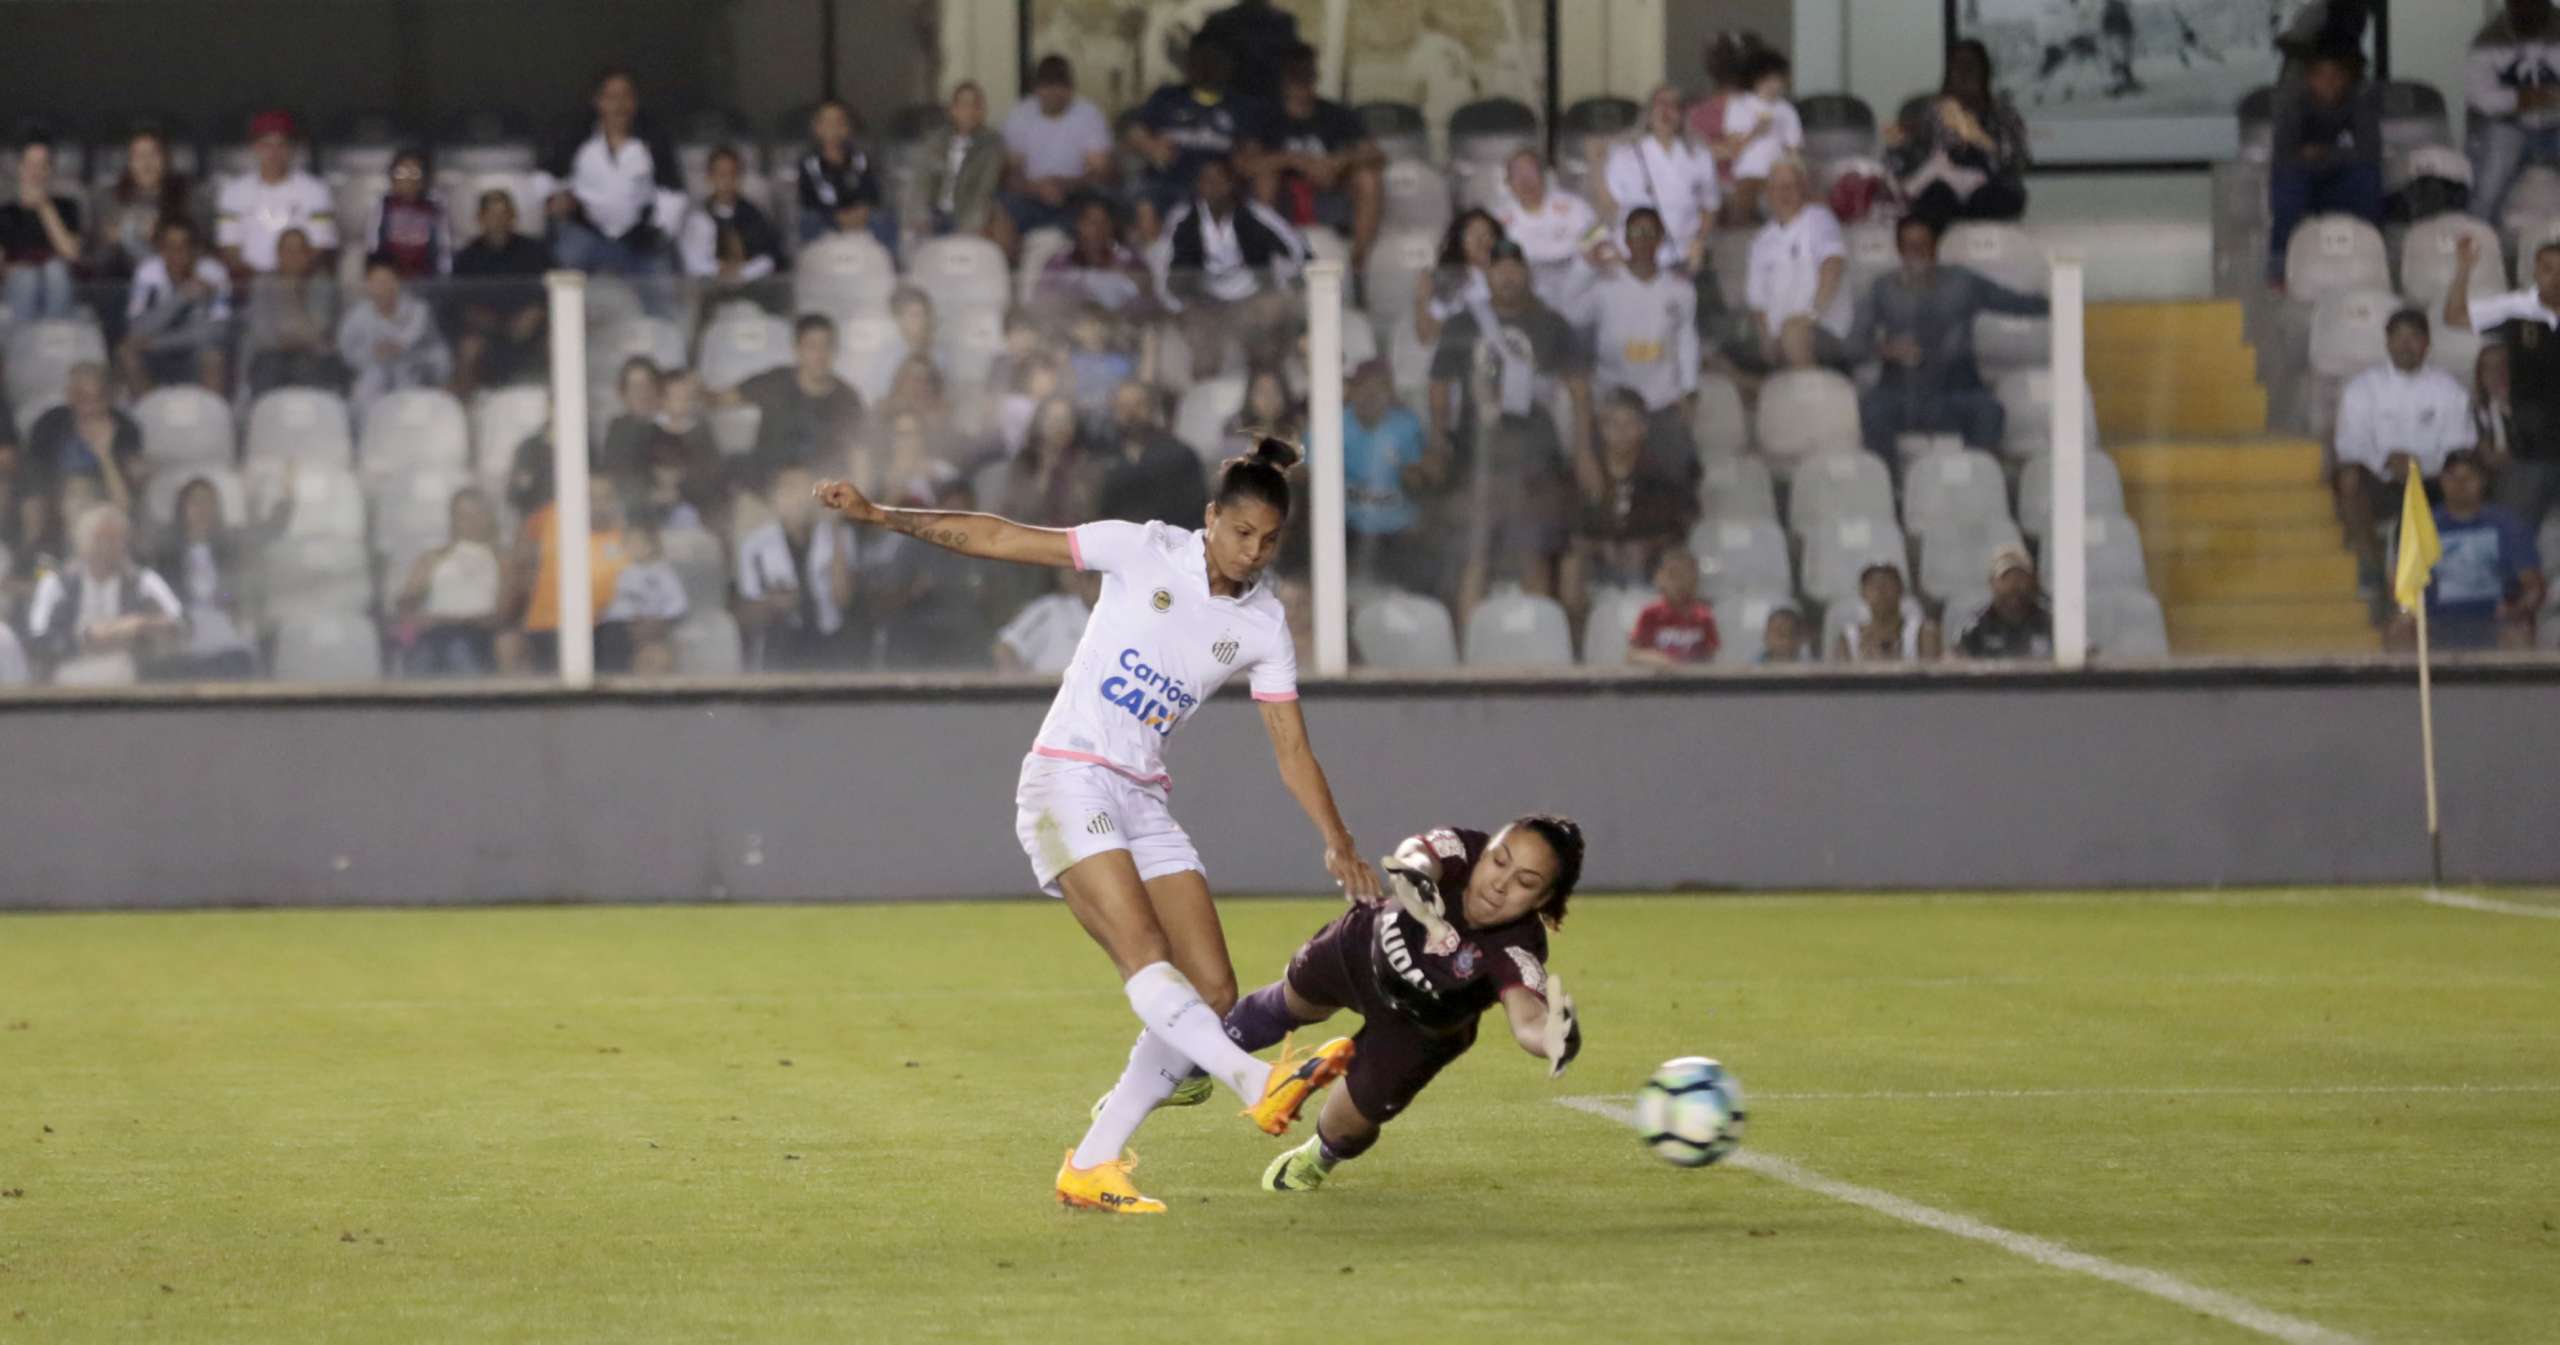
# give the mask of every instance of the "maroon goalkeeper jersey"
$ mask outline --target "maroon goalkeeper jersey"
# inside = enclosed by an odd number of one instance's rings
[[[1447,1027],[1474,1018],[1496,1004],[1504,991],[1518,985],[1544,997],[1546,929],[1536,913],[1480,931],[1467,922],[1463,894],[1492,837],[1481,831],[1441,827],[1416,837],[1439,863],[1437,888],[1444,901],[1445,917],[1460,937],[1455,948],[1440,954],[1426,948],[1428,935],[1419,923],[1392,905],[1379,908],[1370,947],[1373,970],[1382,993],[1402,1012],[1432,1027]]]

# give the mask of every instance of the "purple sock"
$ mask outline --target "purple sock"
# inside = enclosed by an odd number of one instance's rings
[[[1225,1030],[1240,1048],[1249,1053],[1275,1046],[1298,1025],[1287,1009],[1283,982],[1275,982],[1239,998],[1224,1020]]]

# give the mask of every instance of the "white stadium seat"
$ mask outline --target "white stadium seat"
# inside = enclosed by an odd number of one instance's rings
[[[348,468],[354,457],[347,405],[337,394],[308,388],[284,388],[264,394],[251,406],[245,456],[250,463],[291,459],[311,465]]]
[[[365,682],[379,680],[382,674],[380,637],[374,621],[360,614],[332,617],[311,612],[286,619],[279,631],[273,673],[281,681],[315,683]]]
[[[1867,452],[1826,452],[1800,465],[1792,478],[1788,520],[1790,532],[1803,537],[1835,520],[1859,517],[1893,519],[1895,515],[1891,478],[1882,461]]]
[[[995,365],[1004,352],[1004,315],[1001,309],[967,309],[937,324],[937,363],[960,401],[967,402],[967,390],[983,387]]]
[[[1764,639],[1769,616],[1780,607],[1796,608],[1795,600],[1790,593],[1754,593],[1719,600],[1715,605],[1720,641],[1716,663],[1720,665],[1747,665],[1756,663],[1765,651]]]
[[[1518,667],[1565,666],[1575,662],[1566,612],[1555,600],[1516,590],[1504,590],[1484,598],[1470,616],[1465,632],[1464,659],[1469,666]]]
[[[1827,451],[1853,452],[1863,450],[1857,389],[1845,376],[1828,369],[1803,369],[1778,372],[1764,383],[1757,412],[1755,440],[1780,476],[1792,475],[1798,463]]]
[[[368,488],[366,498],[371,511],[371,544],[374,554],[384,559],[384,584],[395,592],[417,557],[451,540],[451,501],[455,493],[473,481],[467,472],[450,469],[421,469]]]
[[[1871,563],[1888,563],[1908,575],[1908,551],[1903,534],[1888,516],[1839,518],[1805,535],[1803,588],[1807,595],[1820,602],[1835,603],[1856,600],[1860,573]]]
[[[2003,546],[2023,546],[2023,538],[2017,526],[2004,515],[1999,517],[1946,520],[1927,530],[1915,530],[1920,556],[1919,590],[1932,597],[1943,599],[1984,587],[1988,583],[1990,558]]]
[[[6,391],[10,402],[21,406],[38,401],[59,401],[64,395],[68,370],[80,363],[104,363],[108,354],[100,329],[83,319],[44,319],[6,327]]]
[[[2431,313],[2431,334],[2427,364],[2452,375],[2467,387],[2473,384],[2479,355],[2486,342],[2479,333],[2452,327],[2439,321],[2432,321],[2438,314]]]
[[[792,336],[789,322],[768,316],[727,315],[715,320],[702,334],[699,368],[706,387],[716,393],[730,391],[754,375],[792,363]]]
[[[985,238],[963,235],[950,235],[930,240],[916,248],[910,262],[909,280],[931,298],[938,316],[946,320],[968,309],[991,309],[1000,313],[1010,304],[1012,275],[1002,250]]]
[[[1589,666],[1620,666],[1627,662],[1630,638],[1642,612],[1655,596],[1644,589],[1602,587],[1593,589],[1583,637],[1582,663]]]
[[[589,327],[589,376],[617,386],[622,366],[632,358],[647,358],[665,376],[688,368],[685,335],[672,321],[642,316],[624,319],[604,328]]]
[[[367,412],[359,445],[361,472],[368,482],[420,470],[461,471],[471,462],[470,431],[467,414],[457,398],[439,389],[420,388],[395,391],[377,400]]]
[[[671,633],[676,672],[689,676],[733,676],[741,672],[743,664],[739,629],[730,613],[719,608],[694,605]]]
[[[2025,534],[2042,537],[2050,525],[2052,506],[2052,456],[2040,455],[2027,461],[2019,479],[2018,520]],[[2121,516],[2126,510],[2121,478],[2111,458],[2103,452],[2091,451],[2084,459],[2084,516]]]
[[[2091,594],[2114,589],[2148,590],[2147,569],[2138,529],[2131,519],[2122,516],[2093,515],[2086,522],[2084,540],[2088,587]]]
[[[2414,304],[2429,311],[2433,321],[2450,291],[2457,268],[2457,248],[2462,238],[2474,239],[2478,254],[2469,290],[2473,298],[2488,297],[2505,289],[2506,264],[2500,234],[2481,219],[2461,212],[2448,211],[2418,222],[2409,231],[2401,245],[2401,289]]]
[[[285,536],[262,548],[259,558],[270,606],[302,612],[362,613],[372,602],[371,558],[366,545],[361,539],[330,536]]]
[[[860,317],[886,317],[897,282],[895,263],[887,250],[867,234],[835,233],[808,244],[798,253],[793,270],[794,298],[799,311],[825,313],[841,325]]]
[[[1436,234],[1444,230],[1453,218],[1450,184],[1437,167],[1425,162],[1408,159],[1391,162],[1383,173],[1382,228],[1412,230]]]
[[[874,406],[887,396],[903,356],[903,346],[894,320],[884,315],[870,315],[853,318],[840,324],[835,371],[856,389],[867,406]]]
[[[2013,290],[2036,294],[2049,292],[2051,259],[2045,246],[2025,230],[2013,225],[1967,221],[1949,230],[1941,246],[1941,260],[1948,264],[1963,265]],[[1973,332],[1977,361],[1987,373],[2045,363],[2050,355],[2049,323],[2044,319],[1984,312],[1975,319]]]
[[[1776,522],[1777,516],[1772,478],[1767,465],[1755,456],[1713,457],[1706,462],[1700,478],[1701,516],[1711,520],[1763,520]]]
[[[728,598],[728,556],[717,535],[700,527],[665,530],[659,537],[663,557],[683,582],[690,611],[725,608]]]
[[[2521,237],[2538,226],[2560,217],[2560,173],[2545,165],[2536,164],[2522,171],[2510,188],[2507,201],[2498,224],[2502,231],[2512,237]],[[2531,253],[2519,248],[2517,256],[2528,259]]]
[[[1446,608],[1430,597],[1395,590],[1378,594],[1360,605],[1354,615],[1352,635],[1363,665],[1381,668],[1440,668],[1456,665],[1458,653],[1453,624]]]
[[[2048,368],[2017,369],[1998,377],[1995,391],[2006,412],[2003,455],[2015,459],[2031,459],[2048,453],[2051,447],[2053,380]],[[2097,417],[2094,399],[2084,379],[2082,389],[2084,424],[2089,445],[2097,445]]]
[[[196,385],[172,385],[149,392],[135,403],[131,412],[141,431],[145,457],[158,468],[173,469],[182,464],[207,464],[228,468],[236,461],[236,427],[230,407],[219,395]]]
[[[1774,519],[1725,519],[1702,522],[1692,532],[1689,545],[1700,566],[1702,590],[1717,596],[1762,592],[1794,592],[1796,587],[1786,536]]]
[[[1737,385],[1722,373],[1702,372],[1699,379],[1695,410],[1691,430],[1701,456],[1711,461],[1742,456],[1750,451],[1750,418]]]
[[[1384,231],[1371,251],[1364,277],[1365,304],[1370,315],[1387,325],[1391,345],[1394,328],[1412,329],[1416,288],[1429,284],[1429,277],[1437,262],[1440,240],[1437,230]]]
[[[1174,433],[1205,461],[1214,464],[1228,456],[1224,446],[1224,426],[1243,408],[1247,389],[1247,379],[1241,374],[1200,381],[1185,390],[1177,406]]]
[[[1932,453],[1906,464],[1904,472],[1903,516],[1906,526],[1915,533],[1926,533],[1945,524],[2009,521],[2005,479],[1999,461],[1987,452],[1962,448],[1956,452]]]
[[[284,536],[297,539],[319,538],[361,541],[366,537],[367,509],[364,490],[353,473],[342,467],[282,459],[253,459],[244,473],[253,517],[267,518],[284,497],[290,465],[292,511]]]
[[[1043,274],[1050,263],[1060,255],[1072,250],[1073,240],[1066,231],[1052,227],[1039,227],[1023,235],[1020,260],[1015,270],[1015,301],[1026,303],[1034,298]]]
[[[2146,590],[2117,589],[2091,593],[2089,639],[2096,653],[2115,658],[2166,658],[2170,652],[2161,603]]]
[[[2299,225],[2287,246],[2285,267],[2287,296],[2296,302],[2315,303],[2331,294],[2359,290],[2388,289],[2391,282],[2386,246],[2381,233],[2372,224],[2349,214],[2324,214],[2307,218]]]
[[[2324,377],[2345,380],[2387,361],[2386,323],[2403,305],[2398,295],[2386,290],[2333,293],[2319,302],[2313,313],[2309,353],[2311,369]]]
[[[1900,265],[1892,223],[1870,220],[1843,229],[1847,265],[1846,278],[1855,302],[1863,308],[1876,281],[1897,271]]]

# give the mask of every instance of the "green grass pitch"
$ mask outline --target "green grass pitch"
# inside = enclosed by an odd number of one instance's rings
[[[1589,1050],[1560,1084],[1497,1035],[1447,1073],[1377,1149],[1312,1197],[1265,1195],[1254,1182],[1276,1146],[1220,1104],[1158,1115],[1139,1139],[1141,1187],[1174,1205],[1157,1220],[1067,1214],[1048,1183],[1133,1032],[1104,961],[1054,904],[0,916],[0,1341],[1451,1341],[2247,1341],[2266,1337],[2176,1304],[1732,1168],[1678,1172],[1558,1096],[1624,1095],[1663,1057],[1716,1054],[1754,1091],[1748,1151],[2172,1278],[2361,1340],[2493,1342],[2560,1339],[2560,921],[2442,908],[2380,891],[2107,897],[1598,898],[1580,900],[1554,955],[1585,1010]],[[1244,984],[1267,981],[1327,905],[1265,900],[1225,908]]]

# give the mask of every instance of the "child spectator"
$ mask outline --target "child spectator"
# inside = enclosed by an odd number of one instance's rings
[[[1249,373],[1245,399],[1242,405],[1223,427],[1223,432],[1229,439],[1271,437],[1297,442],[1304,438],[1304,409],[1292,398],[1286,379],[1280,370],[1267,366],[1259,366]]]
[[[850,107],[832,98],[820,104],[811,116],[811,144],[798,161],[796,177],[799,240],[805,244],[831,232],[868,233],[894,253],[898,241],[894,215],[883,209],[880,181],[863,149],[856,143],[856,124]]]
[[[367,260],[364,276],[364,301],[350,307],[338,328],[338,349],[352,376],[350,402],[359,420],[374,401],[395,390],[443,385],[452,374],[452,358],[426,302],[403,291],[398,269],[388,258],[376,257]]]
[[[428,166],[423,151],[408,149],[400,151],[390,164],[388,192],[378,204],[369,237],[368,254],[387,257],[404,280],[434,279],[452,271],[453,257],[444,201],[429,189]]]
[[[1803,138],[1801,119],[1789,96],[1791,68],[1786,56],[1774,51],[1762,51],[1750,58],[1743,70],[1744,92],[1727,97],[1718,157],[1731,157],[1736,190],[1735,207],[1744,219],[1756,216],[1760,194],[1772,166],[1801,149]]]
[[[1720,639],[1711,606],[1698,595],[1699,577],[1696,559],[1684,546],[1665,547],[1653,567],[1657,599],[1642,610],[1631,634],[1627,660],[1631,664],[1664,667],[1709,663],[1720,649]]]
[[[616,579],[611,601],[600,611],[596,633],[595,663],[598,671],[661,675],[674,672],[672,629],[687,611],[688,603],[681,577],[663,555],[656,529],[643,525],[623,529],[624,563]]]
[[[1649,419],[1642,398],[1623,388],[1605,399],[1599,417],[1599,451],[1578,460],[1582,506],[1568,557],[1564,590],[1576,612],[1587,608],[1589,590],[1595,586],[1626,587],[1640,584],[1655,567],[1655,556],[1687,534],[1698,513],[1695,491],[1685,475],[1667,470],[1649,455]]]
[[[402,624],[402,667],[411,677],[480,676],[493,672],[497,666],[494,641],[501,621],[502,572],[497,550],[497,518],[487,498],[478,487],[466,486],[456,491],[449,504],[449,542],[419,556],[411,566],[392,604]]]
[[[1088,305],[1078,311],[1069,328],[1070,344],[1068,364],[1072,397],[1081,413],[1098,417],[1110,412],[1117,389],[1133,380],[1138,372],[1136,360],[1113,344],[1113,327],[1108,314],[1097,306]]]
[[[1763,646],[1757,662],[1764,665],[1786,665],[1812,661],[1814,651],[1810,649],[1801,612],[1790,603],[1779,603],[1771,608],[1765,620],[1763,631]]]
[[[1917,600],[1908,596],[1900,567],[1889,562],[1876,562],[1863,569],[1858,587],[1863,608],[1845,625],[1834,648],[1834,658],[1846,662],[1934,661],[1943,653],[1939,624],[1928,616]]]
[[[680,254],[688,277],[713,282],[707,302],[715,303],[774,275],[782,266],[780,234],[762,208],[741,196],[742,160],[737,150],[725,145],[713,150],[707,162],[708,193],[686,217],[680,236]],[[783,296],[774,294],[768,306],[779,303]]]
[[[301,386],[335,389],[343,387],[348,373],[337,355],[336,336],[340,320],[335,280],[316,273],[316,255],[299,229],[288,229],[277,239],[277,266],[273,272],[250,278],[243,350],[251,393],[260,394],[280,387]]]
[[[1421,510],[1417,497],[1440,488],[1450,469],[1447,454],[1428,451],[1420,418],[1396,400],[1389,361],[1375,356],[1350,373],[1347,383],[1343,439],[1348,567],[1354,576],[1418,593],[1435,593],[1441,583],[1438,546],[1420,532]]]
[[[74,310],[71,264],[81,256],[79,206],[73,199],[52,194],[53,157],[50,143],[40,136],[29,136],[19,146],[16,189],[13,198],[0,206],[0,261],[5,261],[5,304],[12,319],[20,323],[67,316]]]

